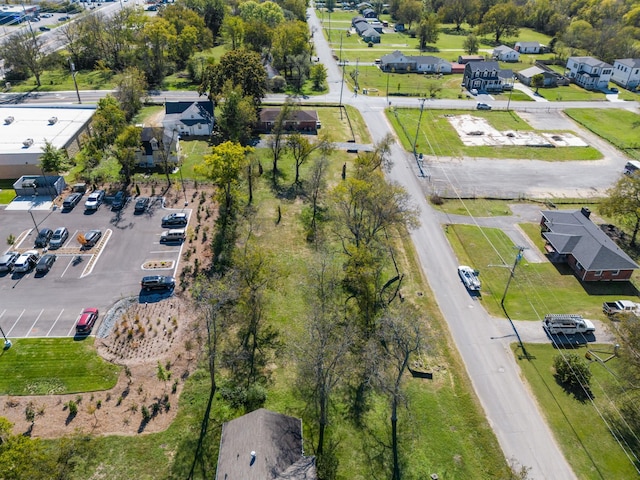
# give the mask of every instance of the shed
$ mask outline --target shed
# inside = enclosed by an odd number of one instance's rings
[[[15,191],[17,196],[47,196],[56,197],[60,195],[66,187],[66,182],[62,176],[54,175],[46,176],[48,175],[24,175],[17,180],[13,185]]]

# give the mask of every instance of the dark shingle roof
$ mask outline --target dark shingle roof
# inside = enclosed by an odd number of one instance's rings
[[[579,210],[574,211],[542,211],[542,216],[547,219],[546,224],[550,231],[542,234],[559,254],[571,254],[587,271],[602,270],[627,270],[640,268],[637,264],[588,218]]]
[[[199,123],[204,123],[208,124],[213,123],[213,105],[211,101],[183,102],[177,101],[179,102],[165,102],[165,114],[164,121],[180,121],[186,125],[193,125]]]
[[[296,122],[314,122],[318,120],[317,110],[294,110],[289,112],[286,120]],[[275,122],[281,110],[280,108],[264,108],[260,111],[259,118],[260,122]]]
[[[301,420],[261,408],[224,424],[222,430],[216,477],[217,480],[316,480],[315,458],[303,456]],[[255,452],[255,458],[251,457],[251,452]]]
[[[467,63],[468,68],[472,71],[485,71],[485,70],[489,71],[493,70],[500,71],[499,63],[495,61],[478,61],[476,62],[471,62]]]

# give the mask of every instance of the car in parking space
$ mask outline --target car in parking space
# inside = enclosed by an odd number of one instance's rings
[[[44,25],[39,27],[39,30],[43,32],[49,31],[52,29],[48,26]]]
[[[491,105],[490,105],[486,103],[478,102],[476,105],[476,109],[479,110],[490,110],[492,109]]]
[[[62,16],[58,18],[59,23],[60,22],[70,20],[70,17],[68,16]]]
[[[162,276],[157,275],[153,276],[146,276],[142,278],[141,284],[141,288],[146,291],[157,290],[172,290],[175,286],[175,278],[170,276]]]
[[[82,197],[82,193],[71,193],[63,202],[63,210],[70,210],[78,204]]]
[[[13,268],[13,267],[20,255],[18,252],[7,252],[0,257],[0,272],[10,272]]]
[[[126,200],[125,193],[122,191],[118,191],[113,198],[112,205],[112,209],[115,210],[119,210],[123,208],[125,204]]]
[[[58,227],[54,232],[49,243],[49,249],[55,249],[59,248],[63,246],[67,239],[69,234],[67,228],[63,227]]]
[[[30,271],[37,263],[40,257],[38,251],[34,250],[30,250],[20,255],[16,261],[13,267],[13,271],[19,273],[25,273]]]
[[[103,190],[96,190],[91,193],[85,202],[85,210],[97,210],[103,202],[105,193]]]
[[[181,243],[185,240],[186,234],[185,229],[172,229],[162,232],[160,239],[160,243]]]
[[[147,197],[139,197],[136,202],[134,210],[135,213],[144,213],[147,209],[148,208],[150,203],[150,199]]]
[[[162,218],[161,227],[185,227],[188,222],[188,217],[186,213],[172,213]]]
[[[53,16],[53,14],[49,13],[44,13],[40,14],[40,17],[45,18],[52,18]]]
[[[98,242],[102,236],[102,232],[99,230],[89,230],[91,231],[87,231],[84,235],[84,240],[83,247],[89,248],[95,246]]]
[[[54,232],[49,228],[44,228],[40,230],[40,231],[35,241],[35,248],[45,248],[47,247],[52,236]]]
[[[40,259],[36,265],[35,269],[37,273],[43,274],[49,272],[49,271],[55,262],[56,258],[56,254],[44,254]]]
[[[81,335],[89,334],[94,326],[98,318],[99,314],[99,310],[96,308],[86,308],[80,316],[77,321],[76,326],[76,334]]]

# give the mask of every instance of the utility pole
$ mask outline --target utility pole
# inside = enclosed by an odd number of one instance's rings
[[[389,105],[389,87],[390,73],[388,72],[386,72],[387,77],[386,86],[386,95],[387,105]]]
[[[511,89],[509,95],[507,107],[507,111],[509,111],[510,103],[512,94],[514,87],[515,79],[516,78],[512,77],[512,82]]]
[[[522,259],[524,247],[518,247],[518,252],[515,259],[514,263],[510,271],[510,273],[505,289],[504,293],[501,300],[501,306],[504,310],[504,303],[511,281],[515,274],[515,270],[520,260]]]
[[[421,121],[424,108],[424,103],[425,105],[426,98],[419,98],[420,104],[420,113],[413,145],[413,153],[415,158],[417,159],[417,153],[416,148],[417,140],[420,129]]]
[[[70,57],[69,59],[70,69],[72,76],[77,96],[79,104],[82,104],[77,83],[76,78],[76,72],[74,63]]]

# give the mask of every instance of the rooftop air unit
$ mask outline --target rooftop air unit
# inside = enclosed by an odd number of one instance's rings
[[[32,138],[29,138],[24,141],[23,142],[23,146],[26,148],[28,148],[33,145],[34,141]]]
[[[58,119],[56,116],[55,116],[48,118],[48,123],[49,125],[53,125],[57,123]]]
[[[5,125],[9,125],[9,124],[13,123],[14,119],[14,117],[13,116],[9,116],[4,119],[4,121]]]

